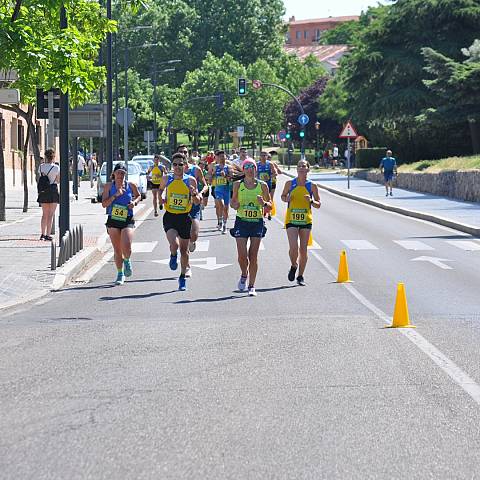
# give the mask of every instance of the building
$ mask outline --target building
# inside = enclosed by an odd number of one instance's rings
[[[299,46],[295,46],[285,45],[284,48],[287,53],[295,55],[300,59],[303,60],[310,55],[314,55],[322,64],[330,74],[334,74],[338,68],[340,59],[349,49],[349,45],[321,45]]]
[[[318,44],[324,31],[333,29],[343,23],[350,21],[358,21],[360,17],[358,16],[346,16],[322,18],[318,19],[296,20],[294,16],[289,19],[288,30],[286,36],[286,45],[295,47],[304,46],[312,46],[312,44]]]

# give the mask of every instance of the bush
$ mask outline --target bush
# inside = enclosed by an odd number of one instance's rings
[[[431,161],[422,161],[415,165],[414,170],[418,171],[422,171],[430,167],[435,162]]]
[[[377,147],[373,148],[358,149],[356,152],[356,168],[378,168],[382,158],[384,159],[387,148],[385,147]]]

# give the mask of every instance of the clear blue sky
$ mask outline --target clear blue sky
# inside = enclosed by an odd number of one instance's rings
[[[370,6],[376,6],[380,3],[389,3],[384,0],[380,2],[376,0],[290,0],[284,0],[286,12],[286,19],[294,15],[297,20],[315,18],[320,18],[332,16],[359,15],[362,10],[366,10]]]

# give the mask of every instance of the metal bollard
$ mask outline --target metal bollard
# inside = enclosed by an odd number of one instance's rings
[[[56,245],[54,241],[52,241],[51,244],[51,270],[56,270]]]

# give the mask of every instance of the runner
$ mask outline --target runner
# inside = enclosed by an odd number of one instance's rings
[[[201,197],[198,193],[196,179],[184,174],[184,167],[187,162],[185,156],[180,153],[175,153],[172,158],[173,172],[161,178],[160,190],[160,195],[166,190],[165,201],[162,197],[161,201],[165,203],[165,212],[163,218],[163,224],[170,247],[171,252],[169,265],[172,271],[178,269],[178,249],[180,249],[181,260],[181,273],[178,282],[180,291],[186,290],[186,271],[189,264],[189,244],[191,232],[192,219],[189,214],[192,207],[192,203],[196,205],[200,203]]]
[[[216,164],[211,163],[209,167],[209,172],[212,178],[212,184],[215,188],[215,203],[217,218],[217,229],[222,231],[222,235],[226,233],[227,224],[230,199],[230,189],[229,185],[232,175],[232,168],[226,165],[226,153],[222,150],[216,151]]]
[[[206,189],[204,189],[203,197],[201,205],[201,215],[200,220],[203,220],[203,210],[207,207],[208,203],[208,198],[210,194],[209,190],[210,190],[209,184],[211,180],[209,175],[208,166],[205,158],[201,158],[199,161],[199,168],[201,168],[202,172],[207,183],[206,185]]]
[[[282,172],[278,164],[276,162],[271,161],[272,156],[269,152],[267,159],[271,163],[272,169],[272,184],[270,192],[272,203],[272,210],[268,215],[268,219],[271,220],[271,216],[275,214],[274,212],[275,210],[274,197],[276,189],[277,183],[277,176],[282,174]]]
[[[156,154],[154,157],[154,165],[148,169],[147,175],[151,176],[150,184],[153,198],[154,216],[158,216],[158,209],[162,210],[163,206],[161,202],[159,204],[159,188],[162,177],[167,173],[164,165],[159,163],[160,161],[160,156]]]
[[[261,241],[265,235],[266,229],[263,217],[263,209],[271,208],[270,194],[266,183],[256,178],[256,163],[252,160],[245,160],[243,164],[244,179],[234,183],[232,206],[237,212],[234,228],[230,229],[230,233],[236,240],[239,266],[241,270],[241,276],[237,286],[241,292],[245,291],[248,277],[248,296],[256,296],[255,283],[258,267],[258,253]],[[247,248],[248,239],[250,239],[250,244]]]
[[[196,248],[196,242],[198,238],[199,230],[200,226],[199,221],[201,218],[201,204],[203,200],[203,193],[209,190],[201,168],[194,164],[185,162],[184,169],[185,174],[196,179],[199,191],[198,194],[202,200],[197,204],[192,205],[189,214],[192,220],[189,248],[189,252],[194,252]],[[188,264],[185,276],[187,277],[191,277],[191,268]]]
[[[294,281],[297,268],[298,272],[297,281],[298,285],[304,286],[305,283],[303,275],[306,267],[308,253],[307,249],[309,236],[312,228],[312,214],[311,207],[320,208],[321,204],[317,186],[307,179],[310,166],[306,160],[300,160],[297,165],[297,177],[286,182],[281,197],[283,201],[288,203],[286,219],[286,227],[289,244],[289,254],[291,262],[291,266],[288,276],[288,281]]]
[[[108,216],[106,224],[108,233],[114,250],[114,259],[117,270],[117,277],[115,283],[122,286],[126,277],[132,276],[131,253],[131,248],[134,228],[133,209],[140,201],[141,197],[136,185],[125,180],[127,171],[124,163],[118,163],[115,167],[112,176],[112,181],[105,183],[102,196],[102,206],[106,209]]]
[[[263,150],[260,154],[260,160],[257,164],[257,178],[258,178],[268,184],[269,192],[273,191],[272,190],[272,182],[275,170],[272,163],[268,159],[269,154]],[[271,212],[264,209],[264,216],[267,216],[268,219],[271,220]]]

